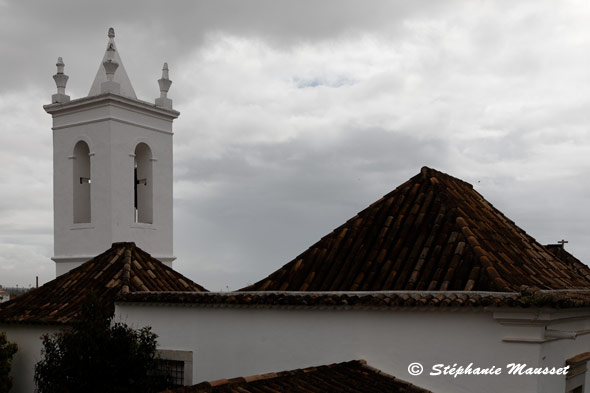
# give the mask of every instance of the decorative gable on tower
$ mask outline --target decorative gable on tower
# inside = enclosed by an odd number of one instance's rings
[[[137,100],[136,94],[123,64],[115,43],[115,33],[113,28],[110,28],[108,32],[109,41],[101,63],[97,71],[95,78],[88,94],[88,96],[96,96],[102,94],[102,84],[108,81],[107,72],[104,64],[109,62],[117,64],[116,72],[114,72],[112,82],[119,84],[120,88],[119,93],[122,96],[136,100]]]

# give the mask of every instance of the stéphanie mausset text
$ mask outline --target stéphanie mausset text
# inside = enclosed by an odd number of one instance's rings
[[[430,374],[432,376],[440,376],[442,375],[456,377],[464,375],[500,375],[504,373],[504,368],[495,366],[487,367],[474,367],[473,363],[468,364],[470,365],[465,366],[437,364],[433,365]],[[506,365],[506,370],[508,375],[532,376],[535,375],[566,375],[570,366],[558,367],[531,367],[524,363],[511,363]]]

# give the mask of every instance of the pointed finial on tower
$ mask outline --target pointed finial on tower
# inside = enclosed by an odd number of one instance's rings
[[[168,64],[165,62],[163,66],[161,79],[158,80],[160,91],[160,97],[155,100],[156,106],[164,107],[165,108],[172,109],[172,100],[166,97],[172,83],[173,82],[169,78],[169,73]]]
[[[57,94],[52,94],[52,103],[65,103],[70,101],[70,97],[65,94],[65,89],[69,76],[64,74],[64,68],[65,64],[63,62],[62,57],[58,57],[57,64],[56,62],[57,69],[57,73],[53,77],[57,87]]]
[[[93,82],[89,90],[88,96],[95,96],[106,93],[114,93],[128,98],[137,99],[135,92],[127,74],[121,56],[121,54],[115,43],[115,32],[113,28],[109,28],[107,33],[108,39],[106,49],[100,63]],[[108,65],[105,69],[104,62],[110,60],[118,64],[115,70],[107,71]],[[112,74],[112,82],[116,82],[120,85],[117,88],[114,84],[107,85],[103,88],[102,84],[109,81]]]
[[[107,50],[107,59],[103,62],[103,66],[104,66],[107,78],[107,82],[108,81],[112,82],[116,71],[119,66],[119,65],[114,58],[114,54],[115,50],[111,45]]]
[[[57,74],[64,74],[64,71],[65,65],[63,62],[63,61],[62,57],[58,57],[56,65],[57,67]]]
[[[103,64],[106,73],[107,81],[101,84],[101,93],[111,93],[120,94],[120,84],[113,81],[115,72],[119,66],[118,62],[114,60],[115,56],[115,51],[114,40],[115,34],[113,28],[110,28],[108,32],[109,42],[107,49],[106,58]]]

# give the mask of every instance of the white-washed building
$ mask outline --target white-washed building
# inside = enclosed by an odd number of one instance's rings
[[[434,392],[501,392],[576,393],[588,386],[586,363],[590,357],[590,269],[558,246],[546,247],[539,244],[489,203],[467,183],[432,169],[424,168],[420,173],[358,214],[270,276],[238,292],[230,293],[136,293],[119,297],[116,314],[140,326],[149,324],[159,336],[161,347],[193,353],[193,381],[212,380],[363,359],[376,368]],[[500,369],[499,375],[443,375],[445,366],[484,370]],[[411,363],[420,363],[425,371],[420,375],[409,375],[418,366]],[[510,375],[512,367],[525,375]],[[542,375],[526,375],[539,368]],[[567,365],[573,371],[564,376]]]
[[[179,116],[167,94],[171,84],[166,62],[159,80],[160,96],[152,103],[140,100],[136,96],[114,41],[114,29],[109,29],[107,47],[88,96],[72,100],[65,92],[67,79],[62,58],[58,59],[55,80],[58,92],[51,97],[51,104],[43,106],[53,119],[54,209],[54,259],[56,266],[56,279],[13,300],[3,304],[0,310],[0,331],[6,331],[9,340],[17,343],[19,347],[13,361],[12,373],[15,381],[12,393],[30,393],[34,391],[34,366],[41,356],[41,335],[58,331],[76,319],[83,299],[90,290],[106,305],[113,308],[115,298],[123,293],[138,291],[203,291],[202,287],[171,269],[173,259],[172,218],[172,122]],[[135,243],[150,253],[138,248]]]
[[[8,301],[10,298],[10,294],[0,286],[0,303],[2,303]]]

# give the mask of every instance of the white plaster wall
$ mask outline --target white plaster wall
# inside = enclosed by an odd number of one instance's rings
[[[144,129],[127,124],[117,123],[112,135],[118,142],[112,144],[111,170],[113,174],[112,184],[117,186],[113,186],[111,198],[113,202],[112,213],[112,241],[134,241],[141,248],[149,252],[156,257],[173,257],[173,250],[172,191],[173,187],[172,176],[172,135]],[[153,191],[153,224],[134,223],[133,194],[133,171],[135,147],[142,142],[148,144],[152,151]]]
[[[366,359],[369,365],[438,393],[550,392],[539,386],[539,377],[507,375],[506,364],[513,363],[538,364],[543,346],[538,344],[502,342],[502,337],[529,335],[537,335],[543,327],[516,328],[499,324],[488,312],[415,311],[311,310],[212,308],[119,304],[115,312],[121,320],[136,327],[152,326],[162,349],[191,350],[194,354],[193,381],[211,380],[286,370],[358,359]],[[427,375],[435,363],[466,365],[472,362],[476,368],[495,365],[504,369],[502,376],[462,376],[457,378]],[[412,362],[421,362],[427,372],[416,378],[408,374],[407,367]],[[555,362],[557,367],[563,365],[564,359],[548,348],[550,355],[544,363]],[[551,386],[565,386],[564,376],[543,378],[543,383],[551,382]],[[550,391],[557,393],[564,389]]]
[[[552,365],[560,362],[564,365],[565,360],[585,352],[590,352],[590,334],[586,334],[575,337],[575,339],[566,339],[553,341],[543,344],[540,354],[539,364],[543,365]],[[590,329],[590,319],[578,319],[572,318],[571,320],[556,324],[552,324],[547,328],[562,331],[582,331]],[[549,377],[541,377],[540,388],[539,392],[546,393],[565,392],[565,382]],[[590,372],[586,372],[585,392],[590,391]]]
[[[33,393],[35,389],[34,378],[34,366],[41,358],[42,342],[40,338],[43,334],[52,334],[60,330],[56,327],[48,326],[16,325],[4,325],[0,324],[0,331],[5,332],[9,341],[17,343],[18,350],[13,359],[11,373],[14,379],[14,384],[9,393]]]
[[[54,254],[56,258],[87,256],[95,255],[107,249],[103,246],[110,243],[108,227],[110,220],[110,214],[105,214],[110,208],[110,198],[106,197],[109,193],[111,173],[108,164],[111,153],[109,147],[110,133],[107,122],[101,122],[55,130],[53,135],[54,169]],[[74,146],[78,140],[84,140],[88,143],[90,152],[95,154],[90,158],[91,166],[91,223],[79,224],[73,224],[73,202],[72,195],[73,163],[71,158]]]
[[[107,250],[113,242],[133,241],[141,248],[167,262],[173,260],[172,184],[172,120],[146,110],[106,102],[54,116],[54,259],[57,263],[58,275],[67,271],[72,267]],[[134,219],[133,196],[133,171],[135,146],[141,142],[148,144],[152,151],[154,219],[152,224],[136,224]],[[73,164],[71,158],[74,145],[80,140],[87,141],[91,154],[91,224],[73,224],[72,177]]]

